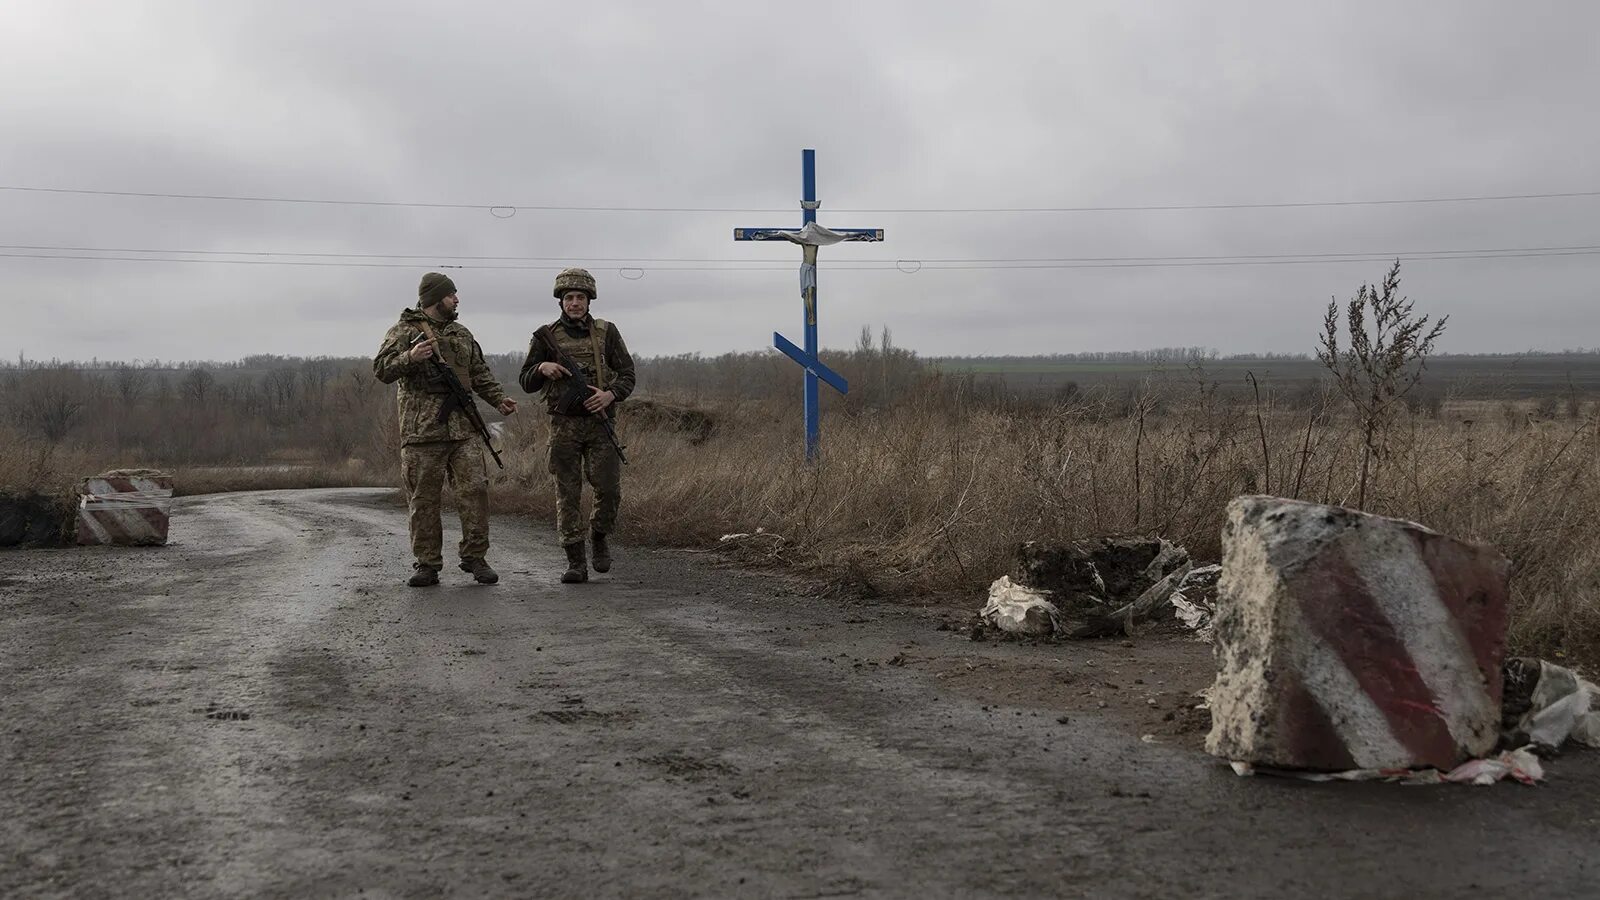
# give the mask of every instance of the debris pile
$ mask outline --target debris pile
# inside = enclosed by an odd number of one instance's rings
[[[1185,549],[1161,538],[1095,538],[1058,545],[1031,541],[1021,545],[1015,570],[991,583],[988,601],[978,616],[984,626],[1015,634],[1076,638],[1103,637],[1127,633],[1139,622],[1171,619],[1173,599],[1195,567]]]
[[[12,546],[22,544],[49,545],[62,543],[65,518],[71,515],[71,508],[63,500],[35,494],[14,495],[0,493],[0,546]]]
[[[1600,688],[1570,669],[1532,658],[1518,657],[1506,661],[1502,724],[1504,746],[1530,746],[1541,752],[1555,752],[1569,740],[1587,747],[1600,748]]]

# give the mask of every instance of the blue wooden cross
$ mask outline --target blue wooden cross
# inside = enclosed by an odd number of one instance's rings
[[[804,348],[799,347],[774,331],[774,346],[804,368],[805,451],[808,462],[816,459],[819,441],[819,378],[843,395],[849,391],[847,381],[822,363],[818,357],[816,260],[818,247],[845,241],[879,242],[885,238],[883,229],[827,229],[816,223],[816,215],[815,150],[802,150],[802,229],[796,230],[773,228],[735,228],[735,241],[764,241],[785,240],[801,245],[803,252],[801,271],[801,293],[804,304]]]

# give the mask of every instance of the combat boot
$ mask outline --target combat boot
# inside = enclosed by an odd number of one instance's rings
[[[473,575],[477,582],[483,584],[494,584],[498,582],[498,574],[481,558],[463,558],[459,565],[462,570]]]
[[[565,546],[569,568],[561,577],[561,582],[570,584],[586,582],[588,577],[586,559],[586,546],[582,540]]]
[[[591,534],[592,552],[592,563],[594,571],[598,573],[604,573],[609,571],[612,561],[606,535],[594,530]]]
[[[439,584],[438,570],[426,565],[417,565],[413,574],[407,582],[410,587],[417,587],[434,586]]]

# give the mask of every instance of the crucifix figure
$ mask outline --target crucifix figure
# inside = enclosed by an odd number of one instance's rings
[[[804,368],[805,451],[808,462],[816,459],[819,441],[819,410],[818,379],[826,382],[841,394],[848,393],[847,380],[822,364],[818,356],[817,313],[817,277],[816,264],[818,247],[848,241],[881,242],[884,237],[883,229],[827,229],[816,222],[816,211],[815,150],[802,150],[802,226],[798,231],[775,228],[735,228],[735,241],[787,241],[801,245],[803,254],[800,272],[801,294],[804,304],[804,347],[798,347],[778,333],[774,332],[774,346]]]

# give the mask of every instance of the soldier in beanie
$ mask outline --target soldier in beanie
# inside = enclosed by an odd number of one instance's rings
[[[553,294],[560,306],[560,318],[536,331],[518,380],[527,393],[542,393],[550,416],[548,467],[555,481],[557,497],[557,532],[570,566],[560,579],[564,584],[587,581],[586,537],[593,550],[592,565],[596,572],[608,572],[612,562],[607,536],[615,531],[621,497],[621,461],[608,436],[601,418],[615,419],[616,405],[632,393],[635,386],[635,364],[615,324],[592,316],[588,308],[597,295],[594,278],[583,268],[568,268],[556,276]],[[575,374],[559,361],[560,356],[579,367],[589,386],[589,395],[578,403],[571,403],[568,390]],[[581,493],[585,476],[593,491],[593,512],[586,529],[581,510]],[[550,341],[561,351],[559,356],[550,350]]]
[[[494,378],[472,333],[457,321],[459,298],[451,278],[433,271],[420,280],[417,306],[403,310],[397,323],[387,332],[373,364],[376,377],[385,384],[398,382],[402,469],[408,497],[410,538],[415,561],[409,584],[415,587],[437,585],[442,567],[442,490],[446,480],[450,481],[461,521],[460,566],[480,583],[494,584],[499,577],[488,564],[488,478],[483,445],[463,409],[445,407],[451,393],[438,364],[449,365],[463,385],[508,417],[516,411],[517,401],[508,397]]]

